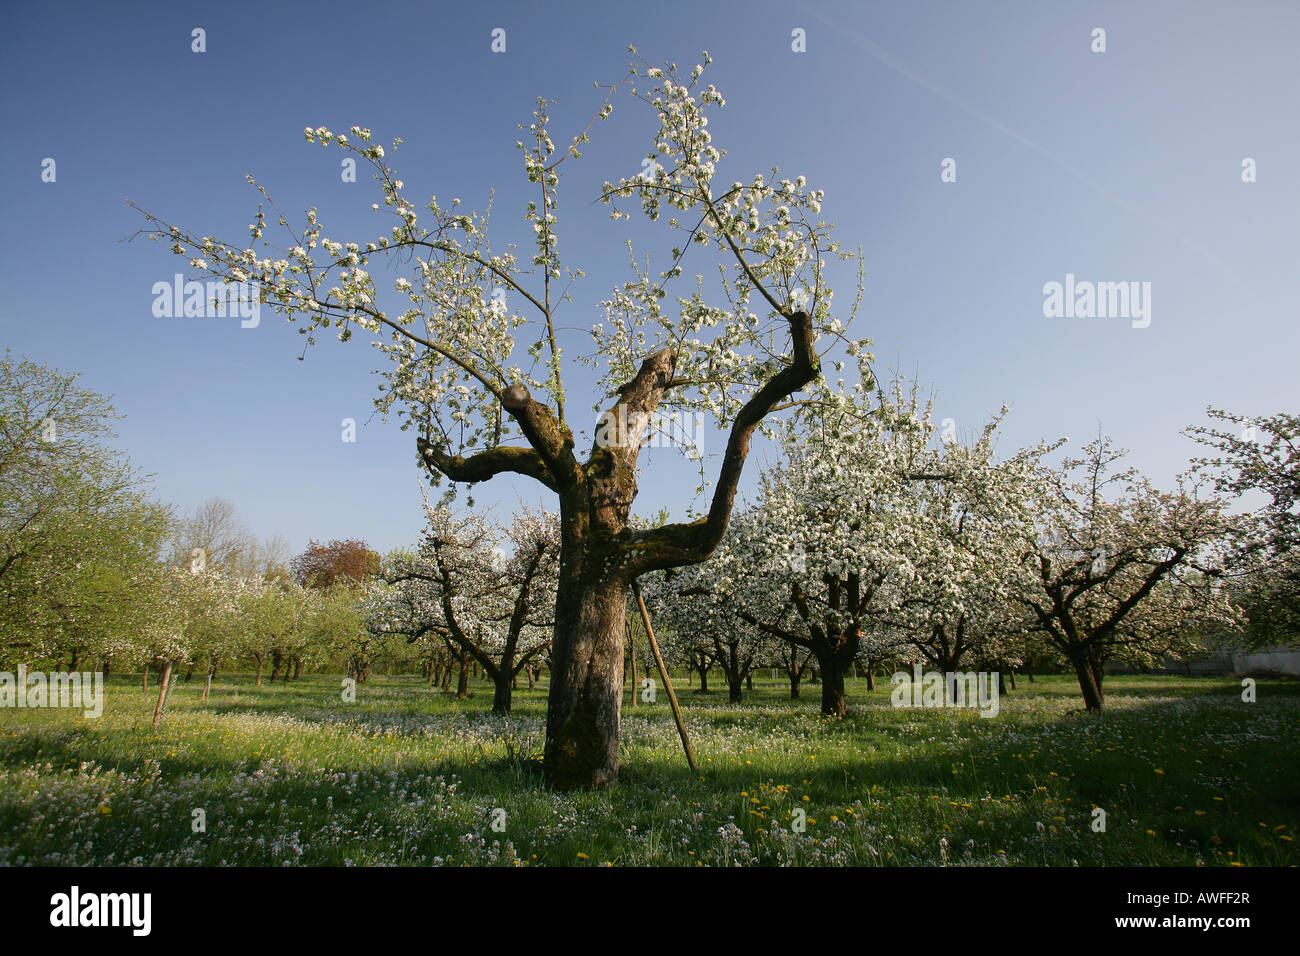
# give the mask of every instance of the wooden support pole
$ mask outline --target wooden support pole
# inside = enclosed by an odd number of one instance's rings
[[[637,695],[638,679],[636,661],[636,649],[634,636],[630,627],[627,636],[630,668],[631,686],[632,690],[630,705],[634,710],[638,705]]]
[[[168,691],[173,665],[172,660],[168,659],[163,665],[160,680],[159,694],[153,715],[152,728],[156,729],[162,715]]]
[[[698,767],[681,714],[680,709],[657,642],[651,624],[647,609],[637,579],[632,580],[632,589],[637,602],[643,625],[665,689],[668,695],[674,717],[689,765],[693,772],[698,773]]]

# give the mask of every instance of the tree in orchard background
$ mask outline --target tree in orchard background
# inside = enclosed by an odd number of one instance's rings
[[[219,496],[202,501],[193,511],[177,520],[170,535],[170,562],[198,574],[211,570],[228,577],[237,592],[232,598],[240,606],[264,596],[267,584],[286,576],[284,558],[287,548],[282,538],[273,537],[264,543],[244,525],[233,504]],[[195,668],[201,666],[205,677],[202,699],[206,700],[218,667],[224,659],[228,663],[241,659],[255,644],[247,628],[257,620],[238,614],[231,616],[220,634],[213,633],[190,654],[185,680],[189,681]],[[259,660],[258,683],[262,677]]]
[[[342,666],[360,682],[367,679],[373,662],[371,636],[365,627],[365,617],[362,609],[367,595],[377,582],[372,579],[361,585],[350,584],[345,580],[324,589],[307,589],[304,593],[305,605],[303,613],[286,646],[296,680],[300,666]]]
[[[15,360],[7,351],[0,361],[0,653],[10,662],[66,659],[73,669],[90,657],[106,666],[117,655],[128,655],[139,619],[135,610],[172,521],[170,509],[149,499],[142,477],[125,458],[106,446],[116,414],[108,398],[76,385],[77,377],[27,360]]]
[[[846,715],[845,680],[861,655],[879,661],[894,652],[897,635],[885,623],[900,607],[915,574],[914,557],[924,551],[924,526],[908,486],[930,465],[924,449],[929,435],[928,412],[903,404],[902,381],[895,381],[890,397],[876,390],[869,355],[855,348],[859,378],[852,387],[822,388],[787,425],[781,440],[785,459],[762,474],[759,502],[727,539],[726,570],[721,584],[731,597],[735,614],[766,635],[813,654],[821,679],[821,713],[842,718]]]
[[[695,668],[701,673],[702,689],[707,688],[707,668],[698,662],[704,657],[724,671],[730,702],[742,702],[745,682],[755,668],[776,654],[775,640],[736,613],[745,602],[737,590],[751,585],[753,579],[736,566],[745,557],[731,546],[734,540],[746,538],[743,527],[751,518],[746,511],[734,515],[722,543],[709,561],[649,576],[643,591],[666,658]]]
[[[245,526],[233,503],[215,496],[201,503],[189,514],[178,520],[171,538],[172,561],[180,566],[198,562],[205,566],[214,566],[246,578],[256,575],[272,576],[283,571],[287,546],[283,538],[276,536],[263,542]]]
[[[430,635],[449,642],[479,663],[494,684],[493,713],[509,713],[513,686],[518,674],[549,649],[552,635],[559,548],[557,517],[523,508],[508,529],[495,528],[481,515],[454,516],[447,506],[435,508],[425,502],[428,524],[415,556],[391,560],[382,571],[387,587],[378,590],[366,604],[367,628],[375,634],[403,634],[412,642]]]
[[[143,691],[148,691],[149,668],[156,668],[159,675],[159,684],[152,726],[157,726],[162,716],[175,664],[188,660],[191,652],[191,624],[193,615],[204,613],[201,575],[206,578],[208,571],[197,572],[157,562],[152,585],[146,589],[147,600],[140,605],[146,619],[134,642],[135,654],[141,665]]]
[[[245,622],[241,618],[241,596],[261,588],[261,578],[246,579],[220,568],[210,567],[201,572],[192,572],[188,584],[190,606],[185,629],[187,681],[196,667],[201,667],[205,676],[201,700],[207,699],[218,662],[237,644]]]
[[[347,136],[308,127],[307,140],[339,147],[370,163],[380,184],[389,227],[374,239],[354,242],[328,238],[314,208],[300,232],[276,214],[287,238],[282,254],[262,255],[268,217],[259,209],[246,243],[227,243],[150,219],[153,238],[165,241],[197,271],[232,281],[260,282],[264,300],[291,318],[305,317],[305,333],[334,328],[345,341],[358,329],[376,334],[376,343],[392,361],[377,405],[384,414],[397,406],[404,426],[417,428],[419,458],[436,477],[475,483],[505,472],[527,476],[554,492],[559,502],[561,544],[544,767],[550,783],[560,788],[605,787],[617,777],[624,633],[629,583],[643,573],[705,560],[725,533],[751,437],[768,415],[819,375],[818,337],[842,335],[844,325],[833,315],[828,260],[843,257],[820,215],[822,196],[803,181],[757,175],[714,186],[723,152],[712,144],[707,114],[725,104],[715,87],[700,85],[703,63],[681,78],[675,68],[631,67],[631,95],[646,104],[659,125],[641,175],[607,184],[601,197],[615,218],[628,218],[619,201],[636,198],[645,217],[680,235],[663,271],[638,270],[604,302],[605,320],[592,327],[601,390],[612,397],[588,454],[580,457],[565,394],[554,316],[565,271],[558,253],[557,191],[562,163],[579,157],[586,130],[559,152],[549,134],[546,102],[541,101],[519,149],[538,197],[524,213],[536,252],[521,264],[510,243],[491,245],[485,217],[431,201],[422,215],[369,130],[354,126]],[[629,527],[645,424],[660,407],[713,415],[728,435],[706,516],[638,531]],[[701,275],[693,293],[668,297],[689,249],[720,273],[716,294],[706,298]],[[387,309],[370,269],[376,260],[410,268],[394,285],[403,303]],[[608,118],[617,83],[597,115]]]
[[[328,588],[337,583],[362,584],[379,573],[381,561],[380,555],[371,549],[364,541],[356,539],[332,540],[326,545],[312,539],[307,550],[291,559],[290,568],[298,583],[304,587],[322,589]]]
[[[304,598],[304,614],[310,608],[329,617],[337,630],[329,635],[333,656],[344,661],[348,676],[362,682],[369,679],[373,659],[372,650],[374,635],[365,629],[361,603],[377,584],[382,562],[381,556],[360,539],[336,540],[324,545],[312,539],[306,551],[290,560],[290,568],[299,586],[313,592],[311,601]],[[269,648],[273,669],[273,679],[279,676],[280,668],[290,665],[292,656],[286,642],[282,640]],[[315,633],[324,637],[318,626]]]
[[[293,640],[303,625],[307,611],[308,590],[291,577],[262,581],[258,587],[251,587],[240,597],[242,625],[234,648],[235,656],[251,661],[255,668],[255,684],[261,686],[266,663],[270,661],[276,647],[282,647],[284,642]]]
[[[1015,578],[1007,570],[1016,566],[1036,528],[1034,485],[1041,457],[1055,446],[1041,444],[998,461],[994,448],[999,428],[1009,410],[1005,405],[967,446],[956,436],[936,436],[928,403],[922,416],[913,415],[926,451],[907,466],[918,476],[903,484],[906,506],[921,522],[920,550],[912,555],[912,576],[896,613],[889,614],[890,622],[927,663],[945,673],[959,671],[966,659],[973,657],[979,667],[1001,670],[1019,663],[1018,627],[1013,588]],[[918,408],[914,390],[910,408]]]
[[[1231,538],[1244,527],[1244,520],[1227,514],[1224,501],[1209,495],[1188,476],[1180,476],[1177,492],[1160,492],[1133,469],[1116,470],[1126,454],[1102,435],[1085,446],[1081,458],[1065,458],[1055,471],[1043,471],[1036,498],[1041,530],[1019,563],[1021,578],[1016,597],[1029,614],[1027,626],[1038,632],[1067,659],[1077,675],[1087,710],[1102,709],[1104,664],[1113,657],[1144,666],[1165,655],[1194,651],[1196,631],[1234,624],[1237,618],[1220,577],[1229,563]]]
[[[1236,594],[1249,620],[1248,645],[1255,647],[1295,644],[1300,638],[1300,415],[1285,413],[1253,418],[1211,407],[1206,411],[1219,425],[1190,427],[1186,433],[1213,451],[1213,457],[1198,459],[1196,465],[1215,474],[1217,490],[1235,496],[1261,496],[1254,521],[1237,540]]]

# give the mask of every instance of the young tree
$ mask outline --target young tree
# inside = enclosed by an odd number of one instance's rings
[[[293,640],[301,629],[306,616],[310,592],[292,579],[278,578],[251,582],[240,598],[242,627],[236,647],[238,655],[250,659],[255,665],[255,684],[261,686],[265,664],[273,658],[279,648],[282,656],[285,642]]]
[[[275,219],[290,235],[282,255],[261,255],[254,247],[268,229],[266,211],[258,210],[248,243],[228,243],[150,219],[153,238],[167,242],[200,273],[261,284],[263,299],[289,317],[306,317],[305,333],[334,328],[345,341],[358,329],[371,332],[392,362],[378,406],[385,414],[396,405],[406,427],[416,426],[419,458],[437,478],[476,483],[506,472],[532,478],[558,496],[561,542],[546,739],[545,774],[559,788],[602,787],[616,779],[625,622],[630,582],[643,573],[706,560],[724,534],[753,433],[770,414],[819,375],[818,336],[841,336],[844,326],[833,314],[828,262],[842,255],[820,216],[823,195],[797,179],[756,176],[715,186],[722,151],[712,145],[707,114],[725,104],[714,86],[700,86],[703,64],[681,78],[675,69],[632,67],[631,94],[650,108],[659,126],[640,174],[607,184],[600,198],[625,219],[619,200],[637,199],[646,218],[682,235],[662,272],[640,271],[605,301],[605,321],[592,327],[603,390],[611,397],[589,453],[580,456],[566,398],[555,318],[564,270],[558,252],[557,191],[561,166],[588,140],[585,130],[561,153],[549,135],[545,100],[518,146],[538,199],[525,211],[536,249],[527,264],[488,242],[487,219],[430,201],[424,221],[369,130],[353,127],[347,136],[309,127],[308,141],[341,148],[372,166],[392,225],[373,240],[346,243],[326,237],[315,208],[299,233],[278,212]],[[660,408],[714,416],[727,436],[706,516],[638,531],[628,527],[646,425]],[[720,270],[719,297],[706,298],[702,276],[694,293],[667,298],[692,247]],[[404,306],[382,307],[371,263],[406,264],[412,277],[395,281]],[[613,87],[598,116],[612,112]],[[544,360],[540,379],[527,369]]]
[[[1024,576],[1017,598],[1029,612],[1029,625],[1065,656],[1076,672],[1087,710],[1102,709],[1104,665],[1108,659],[1121,656],[1135,663],[1149,663],[1160,655],[1192,649],[1196,628],[1234,622],[1235,617],[1219,580],[1226,562],[1226,546],[1242,522],[1226,514],[1222,500],[1201,497],[1199,487],[1180,477],[1178,492],[1159,492],[1133,469],[1114,470],[1126,454],[1101,435],[1083,448],[1083,458],[1066,458],[1056,471],[1043,473],[1039,498],[1043,528],[1020,564]]]
[[[801,699],[801,684],[803,679],[809,672],[814,655],[811,651],[807,651],[796,645],[783,643],[777,648],[775,656],[786,676],[789,683],[791,699]]]
[[[295,671],[304,662],[344,661],[348,675],[360,682],[368,681],[375,651],[373,636],[365,628],[363,607],[368,595],[378,584],[372,579],[361,590],[343,581],[324,589],[308,589],[303,592],[304,608],[300,621],[287,644]]]
[[[148,621],[141,630],[140,651],[146,670],[152,664],[159,668],[159,690],[153,717],[153,727],[157,726],[163,714],[175,667],[210,653],[212,648],[225,643],[239,609],[238,604],[241,582],[214,568],[190,569],[158,564],[154,588],[147,603]]]

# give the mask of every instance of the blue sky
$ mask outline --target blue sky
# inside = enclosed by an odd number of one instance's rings
[[[1196,448],[1178,433],[1210,404],[1254,414],[1296,409],[1300,326],[1294,280],[1300,255],[1300,72],[1294,63],[1300,6],[1278,3],[452,4],[421,2],[277,3],[9,4],[0,9],[0,108],[9,132],[0,154],[0,330],[13,352],[82,375],[83,385],[115,396],[120,447],[155,478],[156,495],[184,510],[213,495],[228,498],[261,536],[283,535],[296,552],[311,538],[361,537],[382,550],[414,540],[421,524],[413,435],[370,415],[381,357],[360,338],[345,345],[326,338],[301,361],[303,337],[267,309],[255,330],[230,319],[155,319],[151,286],[170,279],[180,261],[152,241],[121,242],[142,224],[125,199],[194,230],[241,241],[257,203],[243,176],[252,172],[287,212],[317,205],[333,239],[372,237],[374,184],[340,182],[337,154],[303,142],[303,126],[370,126],[379,141],[406,140],[393,162],[413,196],[457,197],[478,208],[495,186],[494,237],[525,240],[521,165],[513,144],[538,95],[552,99],[556,143],[582,128],[601,100],[592,84],[621,78],[631,42],[651,61],[693,65],[704,48],[715,58],[708,75],[729,100],[710,128],[727,153],[721,179],[746,179],[775,165],[827,191],[823,211],[846,246],[863,248],[867,281],[854,333],[873,339],[880,369],[897,365],[935,387],[937,416],[974,430],[1004,402],[1012,406],[1002,448],[1068,434],[1075,448],[1103,426],[1157,484],[1168,485]],[[623,235],[591,201],[603,180],[636,173],[654,130],[652,115],[625,98],[562,185],[559,229],[566,262],[588,273],[563,321],[577,329],[597,319],[596,302],[627,274]],[[1043,317],[1043,286],[1070,273],[1083,280],[1151,282],[1151,321]],[[681,510],[694,499],[690,469],[656,450],[642,479],[638,511]],[[536,487],[501,476],[475,492],[504,518],[516,501],[545,502]],[[596,399],[581,373],[568,384],[575,409]],[[340,441],[342,418],[359,421],[357,442]],[[191,52],[192,28],[206,29],[207,53]],[[491,53],[491,30],[506,29],[507,52]],[[940,182],[940,162],[956,159],[957,182]],[[1256,160],[1258,182],[1241,182],[1243,158]],[[791,51],[793,29],[806,30],[807,53]],[[44,158],[56,160],[56,182],[40,181]],[[1096,27],[1106,29],[1106,53],[1090,50]]]

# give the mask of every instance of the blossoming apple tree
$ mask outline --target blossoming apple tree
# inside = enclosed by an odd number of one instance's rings
[[[1293,643],[1300,632],[1300,415],[1282,412],[1256,418],[1211,407],[1206,412],[1216,423],[1211,426],[1193,426],[1185,432],[1206,447],[1213,457],[1194,460],[1195,467],[1213,474],[1218,491],[1234,496],[1246,496],[1259,502],[1253,521],[1244,528],[1236,544],[1236,590],[1250,620],[1250,644],[1263,647]]]
[[[724,152],[712,143],[708,116],[725,105],[714,85],[700,85],[708,55],[687,74],[635,64],[625,82],[612,86],[596,118],[607,118],[622,90],[647,107],[658,126],[641,172],[606,184],[600,196],[614,219],[630,217],[625,201],[674,236],[664,269],[640,268],[604,302],[604,320],[591,327],[601,388],[609,397],[598,439],[584,455],[577,447],[555,317],[567,271],[559,254],[558,186],[565,161],[578,159],[591,125],[560,151],[550,136],[544,101],[517,147],[536,196],[523,213],[534,251],[522,261],[511,245],[490,242],[487,218],[432,200],[420,210],[368,129],[307,128],[307,141],[342,150],[369,164],[379,184],[387,227],[375,238],[350,241],[329,237],[315,208],[300,229],[259,209],[246,242],[225,242],[150,218],[148,232],[188,259],[194,271],[231,281],[260,283],[262,299],[312,333],[331,328],[343,341],[364,330],[390,361],[377,405],[417,430],[418,458],[436,478],[475,483],[507,472],[533,479],[557,495],[560,519],[560,551],[545,754],[546,777],[559,788],[602,787],[616,779],[626,600],[631,580],[650,571],[699,562],[711,554],[725,532],[753,434],[770,415],[819,375],[819,339],[842,336],[844,325],[833,313],[827,267],[842,254],[820,214],[824,194],[795,179],[756,175],[722,184],[718,178]],[[726,436],[704,516],[638,531],[628,526],[646,424],[661,407],[712,415]],[[690,252],[718,274],[717,287],[672,294]],[[267,256],[256,248],[274,225],[285,231],[285,247]],[[378,266],[406,270],[387,295],[375,279]]]
[[[1032,540],[1036,530],[1035,489],[1040,457],[1054,446],[1041,444],[1000,459],[995,454],[996,435],[1009,409],[1005,406],[984,426],[972,443],[937,436],[927,405],[924,415],[917,417],[918,437],[926,444],[922,459],[910,467],[924,477],[905,483],[907,505],[921,522],[920,550],[912,558],[913,575],[891,623],[926,662],[946,673],[957,671],[966,657],[974,656],[979,664],[1001,667],[1018,663],[1018,640],[1023,633],[1015,600],[1016,569],[1026,541]]]
[[[742,527],[752,519],[748,511],[734,515],[721,545],[708,561],[650,576],[645,591],[657,631],[662,631],[661,643],[667,658],[691,665],[701,672],[702,688],[707,688],[707,667],[699,662],[702,658],[720,667],[727,682],[730,702],[742,701],[743,687],[752,670],[777,654],[776,640],[752,624],[737,612],[746,602],[753,603],[753,596],[739,594],[741,589],[754,586],[756,580],[737,565],[748,557],[733,544],[738,540],[749,540]]]
[[[559,548],[558,523],[555,516],[522,510],[504,534],[476,513],[456,517],[446,506],[434,508],[425,503],[429,522],[415,556],[390,559],[382,574],[389,587],[377,589],[367,605],[367,628],[378,634],[401,634],[414,641],[431,634],[474,657],[494,683],[493,712],[509,713],[513,684],[518,674],[551,647]],[[505,542],[512,547],[508,556],[499,547]]]
[[[1177,492],[1160,492],[1132,468],[1120,469],[1126,453],[1101,435],[1083,448],[1081,458],[1066,457],[1055,470],[1043,472],[1038,499],[1040,531],[1019,562],[1024,578],[1016,596],[1029,615],[1028,625],[1065,657],[1076,672],[1087,710],[1102,709],[1104,664],[1115,657],[1146,665],[1163,655],[1193,650],[1197,629],[1233,624],[1239,618],[1220,579],[1229,559],[1228,546],[1249,518],[1228,514],[1224,500],[1207,494],[1193,479],[1181,475]]]
[[[786,423],[782,437],[785,459],[762,475],[760,501],[727,539],[727,561],[719,568],[735,614],[763,633],[814,655],[821,676],[821,713],[842,718],[846,714],[845,679],[861,655],[877,661],[890,653],[896,637],[883,623],[900,608],[907,584],[915,576],[913,557],[924,549],[924,527],[909,498],[908,482],[922,479],[924,436],[916,421],[893,401],[871,399],[874,383],[867,354],[858,352],[859,380],[852,388],[819,389],[814,401]],[[882,639],[892,646],[873,646]]]

